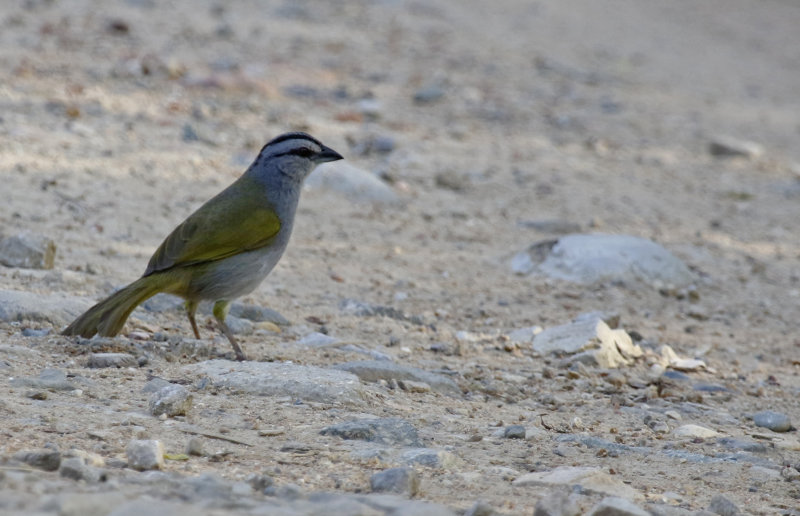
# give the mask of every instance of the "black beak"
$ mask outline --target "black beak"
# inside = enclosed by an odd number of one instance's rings
[[[336,151],[328,147],[323,145],[321,151],[315,157],[315,161],[321,163],[335,161],[339,160],[344,159],[343,156]]]

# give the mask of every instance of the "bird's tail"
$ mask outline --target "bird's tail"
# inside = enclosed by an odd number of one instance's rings
[[[88,338],[96,334],[103,336],[116,336],[121,330],[132,311],[140,304],[154,295],[164,290],[163,279],[160,275],[152,275],[141,278],[118,291],[92,307],[74,321],[63,331],[61,335],[78,335]]]

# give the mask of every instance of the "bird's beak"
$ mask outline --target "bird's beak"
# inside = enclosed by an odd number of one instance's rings
[[[336,151],[328,147],[323,145],[321,151],[316,155],[315,160],[320,163],[335,161],[339,160],[344,159],[343,156]]]

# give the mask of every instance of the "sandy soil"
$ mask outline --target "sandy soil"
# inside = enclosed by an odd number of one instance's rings
[[[59,292],[96,299],[141,274],[152,251],[179,221],[240,174],[266,140],[286,130],[305,129],[344,154],[351,163],[389,179],[404,201],[400,206],[371,206],[317,190],[304,193],[291,247],[268,279],[246,302],[270,306],[294,322],[283,334],[243,338],[251,357],[326,366],[362,355],[311,351],[291,344],[300,335],[319,330],[425,369],[450,367],[467,393],[464,399],[400,392],[375,400],[365,413],[408,418],[437,447],[450,446],[461,462],[452,471],[424,470],[420,498],[464,508],[480,497],[507,514],[529,514],[544,488],[516,488],[493,467],[503,466],[520,473],[566,465],[595,465],[610,469],[651,502],[664,501],[698,511],[720,492],[753,514],[776,514],[800,504],[798,481],[752,479],[750,463],[681,461],[658,453],[636,460],[607,456],[573,442],[491,440],[497,424],[540,425],[543,412],[555,426],[579,417],[587,434],[656,449],[678,440],[655,434],[632,409],[692,402],[697,410],[682,419],[734,436],[756,438],[768,444],[767,459],[778,466],[800,464],[799,450],[775,448],[768,431],[756,429],[746,415],[767,407],[800,421],[800,340],[798,336],[800,181],[800,38],[800,4],[777,0],[676,1],[463,2],[219,2],[81,1],[27,0],[0,7],[0,227],[5,235],[27,230],[51,236],[59,248],[54,271],[34,272],[0,267],[0,287],[42,293]],[[3,454],[56,442],[113,457],[122,454],[132,430],[107,423],[107,414],[145,409],[147,374],[178,380],[188,359],[172,362],[158,358],[139,370],[89,371],[81,349],[62,337],[23,338],[20,324],[0,324],[0,342],[35,349],[29,358],[9,357],[16,375],[34,375],[47,366],[78,373],[97,382],[80,415],[56,399],[41,405],[6,387]],[[528,349],[505,349],[500,336],[521,326],[555,326],[592,309],[617,312],[625,329],[707,362],[711,370],[692,374],[692,380],[726,386],[724,394],[680,392],[675,400],[659,399],[654,388],[623,385],[611,395],[597,370],[576,379]],[[542,278],[513,276],[507,263],[510,255],[548,236],[519,222],[559,218],[591,231],[637,235],[656,240],[685,261],[697,275],[698,302],[648,289],[609,285],[586,288]],[[200,459],[168,467],[193,474],[207,470],[232,478],[280,464],[278,479],[310,489],[365,490],[377,464],[361,463],[322,443],[305,456],[285,457],[284,441],[318,442],[318,428],[353,415],[271,399],[203,395],[197,419],[246,436],[258,426],[277,426],[288,432],[217,463]],[[421,317],[429,324],[345,315],[338,306],[345,297],[390,306]],[[754,159],[711,157],[707,145],[718,134],[759,142],[766,152]],[[177,451],[186,435],[144,416],[136,423]],[[190,335],[187,321],[169,311],[144,322],[158,332]],[[396,148],[388,154],[358,152],[374,136],[391,137]],[[429,103],[414,102],[415,92],[437,88],[444,94]],[[647,376],[647,363],[621,371],[632,383]],[[688,442],[675,446],[712,455],[713,442]],[[445,356],[430,349],[436,343],[460,348],[460,354]],[[476,342],[458,344],[459,330],[485,335]],[[88,430],[107,430],[105,442],[86,435]],[[478,443],[464,437],[477,433],[487,437]]]

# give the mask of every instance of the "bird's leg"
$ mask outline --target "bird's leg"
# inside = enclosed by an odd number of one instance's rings
[[[237,360],[242,361],[246,360],[246,357],[230,329],[225,322],[225,319],[228,313],[230,301],[221,300],[216,302],[213,308],[213,314],[219,325],[221,330],[228,339],[234,351]]]
[[[190,323],[196,339],[200,339],[200,335],[196,321],[195,316],[198,306],[198,302],[189,300],[185,301],[185,307],[189,321]]]

